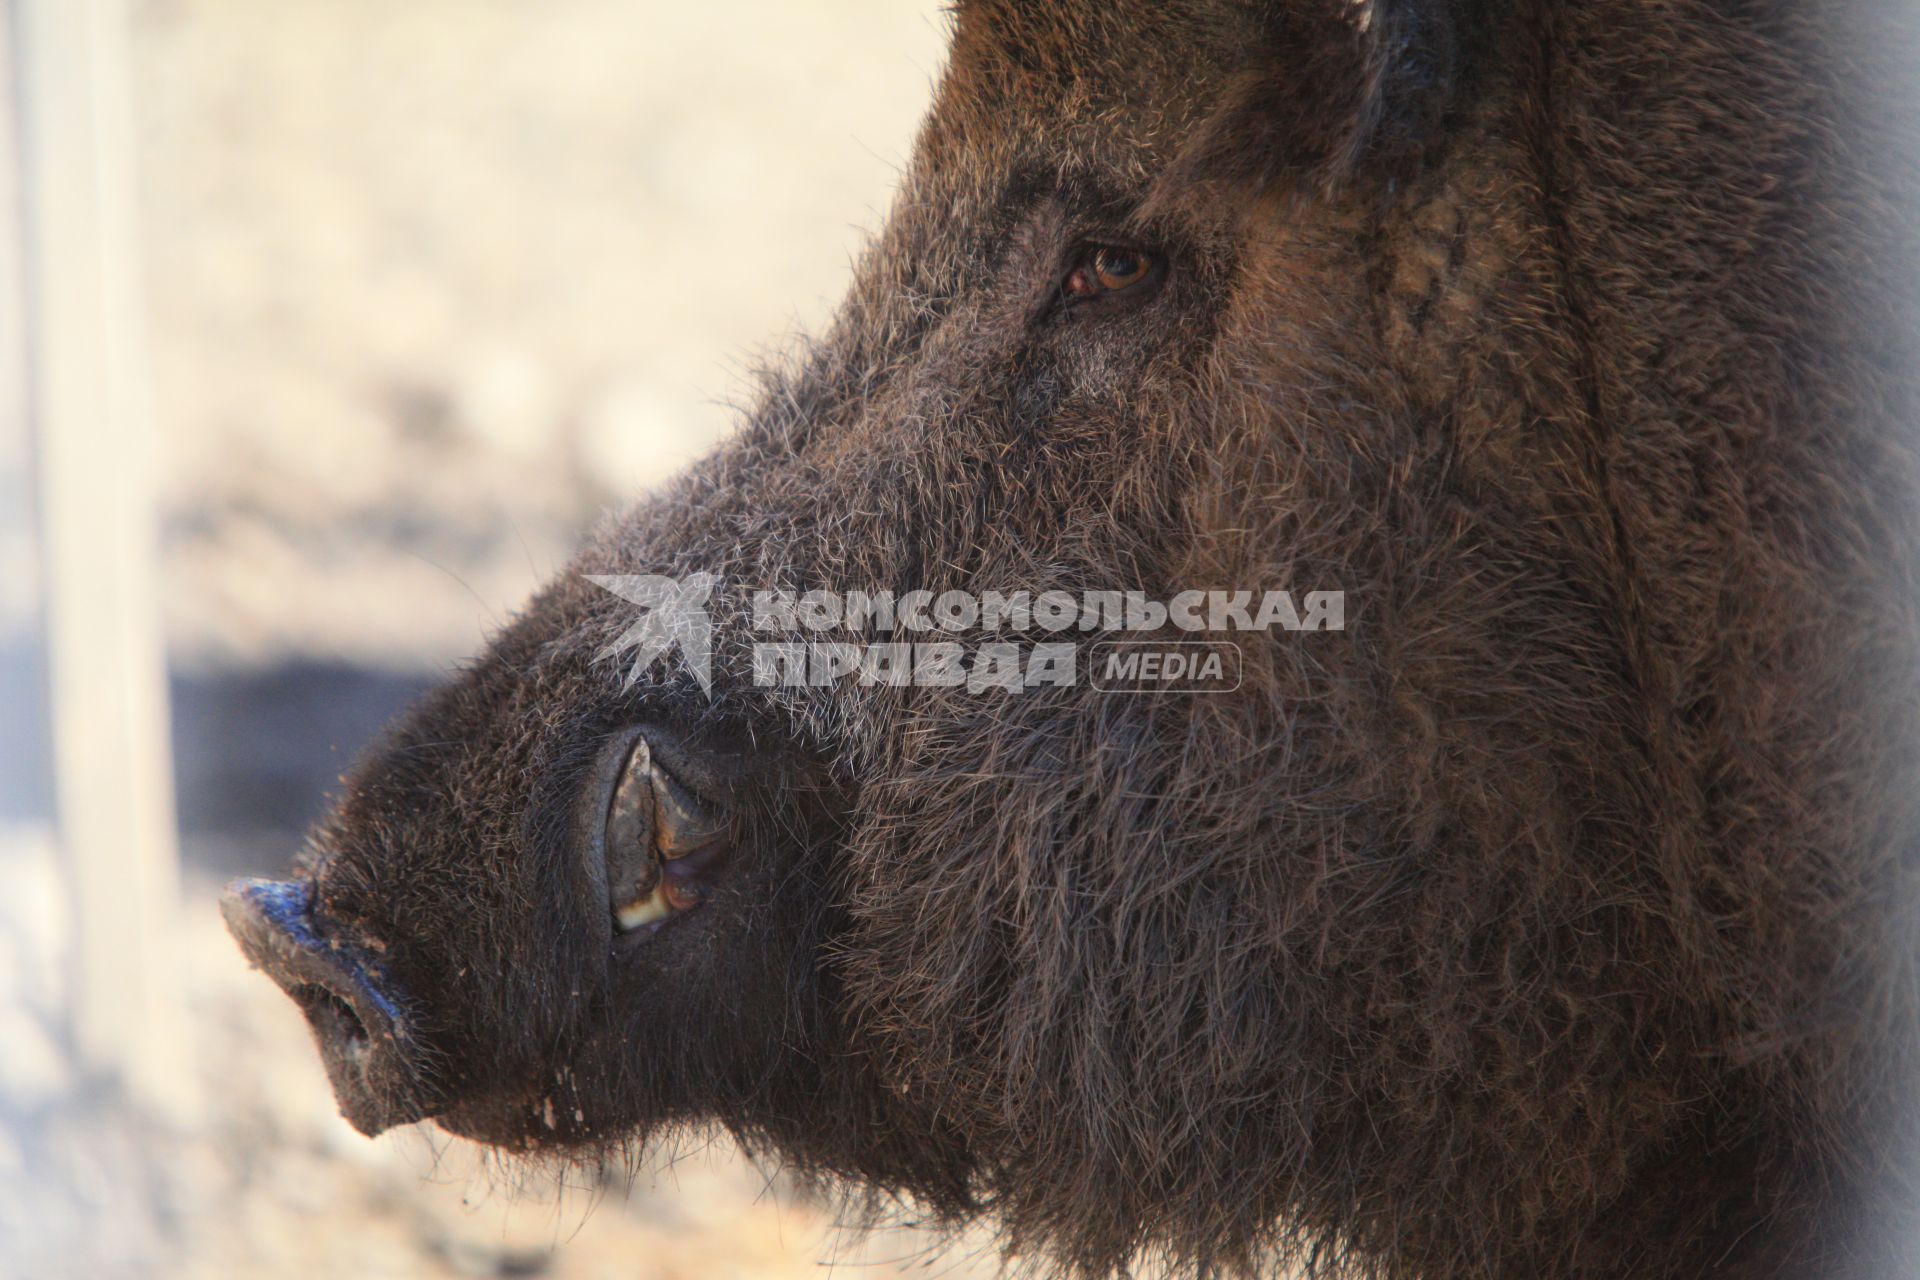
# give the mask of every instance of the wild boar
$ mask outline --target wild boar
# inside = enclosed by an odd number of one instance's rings
[[[407,713],[361,760],[287,882],[236,884],[224,906],[243,949],[308,1011],[345,1116],[368,1134],[416,1119],[527,1155],[589,1160],[685,1126],[715,1125],[829,1186],[908,1195],[948,1222],[988,1216],[1013,1251],[1060,1276],[1340,1271],[1398,1277],[1906,1276],[1920,922],[1920,530],[1916,530],[1914,149],[1899,94],[1916,45],[1900,10],[1844,0],[961,1],[945,72],[895,205],[828,331],[774,373],[734,439],[598,534],[470,668]],[[1112,646],[1211,656],[1159,687]]]

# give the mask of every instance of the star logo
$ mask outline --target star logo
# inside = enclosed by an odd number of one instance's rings
[[[711,622],[705,606],[719,580],[713,574],[697,573],[678,579],[656,575],[584,575],[593,583],[644,610],[640,618],[600,651],[599,658],[613,658],[632,648],[635,656],[623,687],[630,689],[647,669],[676,646],[704,692],[711,698]]]

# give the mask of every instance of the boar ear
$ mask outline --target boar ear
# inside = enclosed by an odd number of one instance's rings
[[[1405,168],[1416,162],[1435,133],[1450,99],[1456,71],[1458,13],[1467,0],[1281,0],[1267,7],[1251,66],[1230,80],[1212,115],[1203,121],[1174,164],[1174,182],[1185,188],[1222,183],[1265,189],[1281,185],[1329,191],[1363,168]]]

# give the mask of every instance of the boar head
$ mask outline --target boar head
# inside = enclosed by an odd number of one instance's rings
[[[1899,1139],[1886,1099],[1911,1044],[1912,912],[1916,674],[1911,572],[1911,379],[1895,356],[1913,316],[1847,264],[1913,260],[1847,130],[1865,119],[1838,66],[1873,67],[1872,40],[1730,7],[1346,2],[969,3],[898,200],[828,331],[769,378],[738,436],[600,533],[471,667],[407,714],[360,762],[289,882],[236,885],[226,909],[244,948],[309,1012],[345,1115],[367,1133],[416,1119],[519,1152],[578,1157],[709,1124],[824,1180],[908,1194],[954,1219],[991,1211],[1012,1245],[1089,1276],[1147,1257],[1193,1273],[1289,1258],[1413,1275],[1783,1274],[1855,1239],[1853,1209]],[[755,616],[752,589],[805,593],[1344,591],[1346,629],[1232,634],[1241,676],[1232,692],[1115,695],[1086,679],[1024,687],[755,679],[757,645],[871,638]],[[631,583],[668,584],[698,623],[650,641]]]

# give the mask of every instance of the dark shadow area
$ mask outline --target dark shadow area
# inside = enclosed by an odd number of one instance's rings
[[[44,649],[37,637],[23,634],[0,635],[0,821],[48,822],[52,817],[52,774],[46,746],[50,742]]]
[[[393,673],[337,664],[295,662],[265,670],[172,676],[173,748],[183,856],[190,870],[220,876],[284,873],[303,830],[320,815],[341,774],[395,713],[437,681],[432,673]]]

